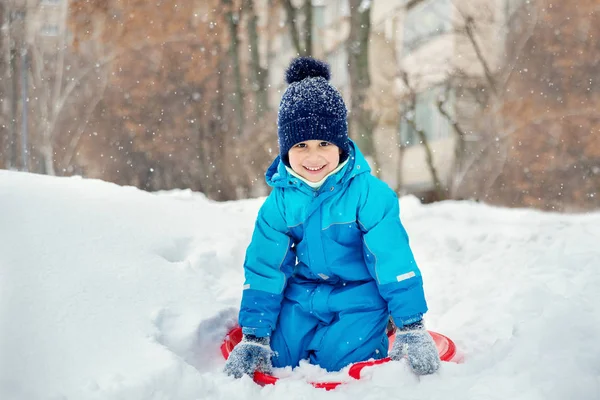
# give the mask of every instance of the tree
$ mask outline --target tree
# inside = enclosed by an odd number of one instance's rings
[[[560,211],[582,211],[600,207],[600,85],[596,78],[600,62],[600,12],[597,1],[585,0],[573,5],[532,1],[530,7],[519,10],[506,42],[508,55],[527,54],[527,57],[514,58],[505,87],[504,100],[499,112],[504,122],[504,128],[498,138],[507,150],[507,160],[491,190],[490,200],[500,204],[521,205]],[[537,17],[539,24],[529,25],[531,16]],[[525,35],[526,41],[519,40]]]
[[[214,138],[212,134],[204,131],[201,123],[212,108],[213,101],[223,105],[228,102],[222,98],[229,90],[217,92],[216,74],[225,69],[221,61],[224,57],[214,51],[224,38],[221,21],[212,17],[219,3],[213,2],[198,8],[192,3],[163,2],[157,5],[144,2],[106,1],[76,1],[72,8],[71,25],[80,41],[89,41],[106,50],[109,55],[106,59],[110,74],[110,84],[101,103],[101,111],[88,127],[88,131],[101,133],[84,135],[82,164],[90,173],[124,184],[132,184],[150,190],[164,189],[176,186],[201,187],[209,177],[206,172],[213,169],[203,165],[206,159],[198,157],[204,142]],[[103,163],[99,157],[112,160],[110,167],[98,168]],[[220,131],[222,123],[211,127]],[[220,141],[212,145],[224,147]],[[98,155],[97,148],[106,150]],[[197,173],[204,168],[204,174]]]
[[[234,78],[234,89],[231,94],[232,102],[237,118],[237,127],[238,135],[240,134],[245,123],[244,100],[244,92],[242,84],[242,77],[240,56],[239,31],[239,26],[242,15],[242,7],[234,7],[233,0],[221,0],[223,5],[223,9],[229,32],[230,43],[229,46],[229,51]]]
[[[415,119],[416,109],[416,101],[417,93],[409,79],[408,75],[405,71],[401,71],[400,75],[403,83],[406,90],[401,102],[405,105],[402,115],[403,120],[412,128],[417,135],[424,149],[426,161],[433,183],[433,190],[435,194],[435,199],[439,201],[444,200],[448,198],[447,187],[442,181],[434,162],[433,150],[432,150],[429,139],[425,130],[419,126]],[[442,100],[437,104],[440,109],[448,119],[452,120],[451,116],[445,112]]]
[[[184,187],[202,191],[212,198],[220,200],[234,199],[252,191],[270,156],[264,138],[273,133],[273,128],[266,129],[258,116],[268,112],[266,90],[268,68],[260,58],[261,32],[256,23],[253,1],[214,0],[198,2],[165,1],[158,4],[141,1],[76,1],[72,9],[71,22],[78,41],[95,43],[112,56],[107,62],[110,72],[107,90],[83,136],[78,161],[88,175],[152,190]],[[244,28],[251,38],[247,42],[240,33]],[[255,96],[240,95],[242,88]],[[252,160],[248,161],[247,152],[252,153]],[[241,51],[247,44],[250,52]],[[249,106],[255,100],[257,107]]]
[[[26,2],[22,4],[14,3],[2,4],[3,37],[1,41],[0,82],[2,89],[2,115],[5,140],[2,146],[6,156],[4,164],[9,168],[18,168],[17,145],[21,146],[20,169],[55,175],[62,161],[70,159],[69,153],[75,150],[73,142],[69,143],[71,132],[80,131],[85,121],[85,109],[93,109],[102,93],[102,86],[97,64],[98,54],[75,54],[67,49],[66,31],[60,28],[46,36],[35,21],[44,15],[39,9],[42,4]],[[57,5],[54,10],[63,13],[59,17],[66,21],[67,5]],[[17,124],[22,128],[19,136]],[[25,29],[26,24],[32,28]]]
[[[19,164],[17,122],[21,120],[18,116],[19,106],[19,89],[18,82],[20,77],[19,70],[21,50],[24,42],[24,20],[25,10],[16,8],[14,4],[3,2],[0,6],[0,31],[3,35],[0,39],[0,93],[2,93],[0,111],[0,156],[3,155],[3,165],[7,168],[17,168]]]
[[[260,53],[260,41],[258,29],[258,18],[255,11],[254,0],[244,0],[243,7],[248,20],[247,25],[247,36],[249,41],[250,63],[250,74],[251,78],[250,85],[255,95],[255,115],[259,120],[267,110],[269,111],[267,83],[268,73],[268,69],[261,66]]]
[[[312,35],[313,27],[312,4],[311,0],[304,0],[301,4],[300,8],[296,8],[291,0],[280,0],[281,4],[285,9],[287,25],[292,42],[298,56],[313,56]]]
[[[542,1],[521,2],[507,9],[504,17],[491,9],[479,8],[477,4],[466,4],[456,9],[460,23],[453,25],[454,44],[463,55],[472,54],[467,66],[475,68],[456,67],[447,71],[444,81],[436,80],[437,85],[445,86],[456,100],[453,112],[449,111],[444,97],[437,100],[437,109],[448,121],[456,137],[456,153],[453,177],[448,184],[449,194],[452,198],[473,197],[497,204],[513,206],[531,206],[553,210],[577,210],[598,207],[597,193],[600,189],[600,174],[598,154],[600,139],[596,133],[600,122],[597,105],[600,98],[598,87],[591,78],[598,67],[598,42],[595,29],[598,25],[597,2],[589,0],[571,8],[563,4],[550,6]],[[413,86],[419,78],[413,74]],[[496,53],[489,49],[502,49]],[[577,20],[577,24],[565,23]],[[504,18],[503,24],[497,22]]]
[[[31,87],[30,106],[32,113],[33,147],[42,158],[38,171],[51,175],[56,175],[58,170],[65,172],[69,170],[73,154],[77,149],[81,135],[90,117],[103,95],[107,84],[107,70],[101,61],[102,57],[97,48],[89,48],[76,54],[67,47],[66,38],[67,33],[63,30],[56,39],[56,49],[49,50],[39,42],[32,43],[30,47],[31,61],[30,65]],[[66,7],[64,7],[65,17],[66,21]]]
[[[13,160],[10,154],[10,142],[14,140],[14,132],[9,128],[10,120],[10,95],[8,94],[10,78],[10,45],[8,39],[8,35],[3,35],[0,38],[0,92],[3,96],[0,100],[0,150],[0,161],[10,170]],[[6,3],[0,4],[0,32],[6,32],[10,22]]]
[[[350,6],[350,31],[346,43],[346,49],[348,56],[348,68],[351,92],[350,99],[350,118],[349,129],[362,151],[377,166],[375,147],[373,141],[373,131],[375,124],[371,111],[367,106],[367,97],[371,83],[369,71],[369,47],[371,20],[371,7],[369,1],[361,0],[349,0]]]
[[[498,111],[503,103],[503,92],[512,60],[502,56],[503,38],[507,35],[508,24],[495,8],[477,2],[460,4],[444,3],[437,8],[433,8],[437,3],[410,2],[408,7],[414,11],[413,19],[425,12],[434,13],[437,17],[437,24],[431,23],[419,31],[412,39],[410,52],[400,64],[398,78],[404,84],[399,99],[404,106],[403,120],[412,129],[424,151],[427,165],[431,175],[436,198],[479,197],[488,192],[490,183],[494,181],[505,160],[497,155],[502,153],[496,138],[498,132],[504,129],[502,120]],[[453,167],[448,181],[440,175],[436,166],[430,137],[435,137],[436,132],[428,132],[414,117],[417,111],[415,99],[417,95],[438,92],[438,99],[430,99],[429,109],[447,120],[450,133],[454,133],[455,143]],[[418,50],[419,56],[411,56]],[[516,50],[516,58],[522,50]],[[526,39],[527,33],[519,42]],[[413,24],[420,25],[416,19]],[[447,51],[452,47],[455,52]],[[457,58],[456,51],[462,56]],[[446,5],[452,9],[445,9]]]

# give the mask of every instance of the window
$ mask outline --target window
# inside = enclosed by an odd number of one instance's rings
[[[452,18],[451,14],[452,8],[452,4],[451,0],[426,0],[416,4],[407,10],[404,23],[403,38],[403,47],[405,52],[410,52],[433,38],[450,32],[452,28]]]
[[[401,145],[406,147],[419,145],[421,141],[415,129],[405,120],[404,116],[406,112],[415,112],[410,116],[420,130],[424,131],[426,136],[429,141],[433,141],[445,138],[451,136],[453,129],[450,122],[445,116],[441,114],[438,108],[437,103],[439,96],[444,94],[446,88],[440,87],[434,87],[418,94],[416,98],[415,111],[407,110],[403,112],[403,118],[401,119],[400,134]],[[453,95],[452,92],[446,94],[449,98],[445,101],[444,109],[452,116]]]
[[[326,13],[325,6],[323,5],[314,5],[313,8],[313,27],[314,31],[322,29],[325,27]]]
[[[45,23],[47,24],[43,24],[40,30],[40,34],[43,36],[58,36],[59,32],[59,26],[56,24],[51,24]]]

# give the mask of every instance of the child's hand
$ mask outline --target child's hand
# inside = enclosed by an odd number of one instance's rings
[[[244,335],[242,341],[236,345],[230,354],[225,364],[224,371],[227,374],[239,378],[246,374],[252,377],[255,370],[266,373],[271,373],[272,369],[271,356],[273,352],[270,347],[270,341],[269,337],[258,337],[251,335]]]
[[[397,330],[395,340],[392,349],[388,356],[393,360],[399,361],[406,355],[410,366],[414,373],[418,375],[425,375],[434,373],[438,370],[441,363],[438,352],[432,337],[425,329],[422,321],[407,325],[402,328]]]

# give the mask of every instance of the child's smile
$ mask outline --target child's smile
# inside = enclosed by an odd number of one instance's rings
[[[303,167],[308,170],[311,173],[316,173],[321,171],[325,166],[324,164],[323,166],[315,167],[311,167],[307,166]]]
[[[339,165],[340,153],[340,148],[330,142],[319,140],[308,140],[296,144],[290,149],[288,154],[290,166],[297,174],[311,182],[319,182],[331,172]]]

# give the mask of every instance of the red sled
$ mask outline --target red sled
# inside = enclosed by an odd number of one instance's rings
[[[453,341],[447,337],[441,334],[432,331],[428,331],[435,342],[441,361],[461,363],[462,359],[458,357],[456,347]],[[230,353],[237,344],[241,341],[243,336],[241,327],[237,326],[230,331],[225,338],[221,346],[222,355],[227,359]],[[353,379],[360,379],[362,369],[366,367],[382,364],[391,361],[389,357],[382,359],[355,363],[349,368],[348,373]],[[269,384],[275,384],[279,378],[255,370],[253,378],[256,383],[262,386]],[[310,382],[314,387],[329,390],[333,389],[344,383],[342,382]],[[389,344],[391,350],[395,337],[395,331],[388,332]]]

